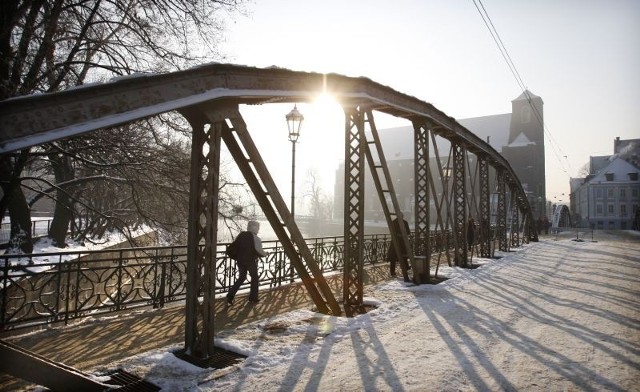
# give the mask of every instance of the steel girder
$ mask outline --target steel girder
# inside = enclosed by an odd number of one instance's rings
[[[171,111],[218,100],[232,100],[237,103],[250,104],[274,102],[304,102],[312,100],[321,92],[327,92],[338,100],[351,106],[366,105],[369,109],[417,121],[428,121],[431,125],[431,131],[449,139],[457,139],[469,153],[486,154],[492,166],[505,172],[517,189],[518,203],[523,210],[530,209],[524,192],[508,162],[488,144],[432,105],[365,78],[353,78],[340,75],[300,72],[279,68],[264,69],[230,64],[210,64],[181,71],[163,74],[146,74],[79,89],[9,99],[0,102],[0,154],[95,130],[119,125]]]
[[[430,235],[430,204],[429,179],[431,176],[429,160],[429,132],[426,126],[418,123],[414,121],[414,186],[415,204],[414,208],[415,212],[414,219],[415,223],[414,242],[415,243],[414,250],[416,256],[422,256],[418,262],[422,263],[420,270],[425,272],[422,280],[426,282],[431,282],[430,271],[430,259],[432,246]]]
[[[518,206],[516,202],[516,197],[514,192],[511,192],[511,201],[510,205],[511,209],[511,216],[510,239],[510,247],[520,247],[520,217],[519,210]]]
[[[478,219],[480,238],[480,256],[486,258],[491,257],[491,245],[490,224],[491,220],[490,197],[491,197],[489,181],[489,164],[486,155],[479,155],[478,157],[480,199],[479,208],[479,215]]]
[[[213,354],[215,271],[217,240],[217,226],[220,150],[222,132],[227,131],[223,122],[216,121],[220,118],[207,118],[204,113],[194,108],[185,109],[182,113],[189,122],[193,131],[192,141],[190,194],[200,196],[190,198],[188,237],[185,318],[185,348],[192,356],[206,358]],[[202,303],[197,299],[202,294]],[[200,323],[203,330],[197,329]],[[199,247],[202,242],[204,247]]]
[[[505,173],[501,170],[497,170],[496,183],[497,202],[496,217],[496,234],[498,239],[500,251],[508,251],[507,230],[507,218],[506,195],[506,186]]]
[[[466,267],[468,260],[467,250],[468,246],[467,241],[467,207],[466,176],[466,150],[462,144],[452,141],[453,157],[453,204],[454,224],[453,228],[455,245],[454,260],[456,265],[460,267]]]
[[[345,311],[348,315],[358,312],[363,302],[363,276],[364,210],[364,194],[365,154],[362,140],[364,136],[364,113],[356,108],[345,109],[345,170],[344,174],[345,182],[344,209],[344,260],[343,283],[343,299]]]
[[[210,64],[186,70],[164,74],[146,74],[93,86],[53,93],[14,98],[0,102],[0,154],[95,130],[119,125],[171,111],[218,100],[232,100],[237,103],[250,104],[273,102],[304,102],[312,100],[321,92],[328,92],[339,100],[352,106],[365,105],[371,109],[392,115],[431,123],[431,131],[451,140],[455,138],[467,151],[477,155],[486,153],[493,167],[503,170],[517,187],[518,203],[522,209],[530,209],[524,192],[508,162],[488,144],[432,105],[364,78],[352,78],[341,75],[299,72],[278,68],[263,69],[229,64]]]

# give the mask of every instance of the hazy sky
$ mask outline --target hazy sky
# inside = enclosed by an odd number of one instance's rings
[[[262,0],[248,6],[250,14],[229,25],[226,47],[229,62],[261,67],[276,66],[298,71],[331,72],[352,76],[363,76],[430,103],[454,118],[465,118],[511,112],[511,101],[523,93],[500,53],[472,0],[354,0],[293,1],[289,0]],[[528,90],[543,98],[546,132],[547,197],[568,200],[569,178],[576,177],[590,155],[612,154],[614,137],[639,138],[640,132],[640,0],[483,0],[483,4]],[[325,111],[300,105],[306,120],[297,149],[298,182],[305,181],[304,173],[313,165],[327,184],[332,183],[337,160],[343,158],[343,118],[339,109]],[[284,118],[291,104],[261,112],[254,125],[250,120],[254,114],[247,114],[249,129],[259,143],[286,200],[290,190],[290,150]],[[411,125],[405,121],[376,118],[378,127]]]

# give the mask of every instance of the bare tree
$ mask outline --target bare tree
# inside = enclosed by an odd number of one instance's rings
[[[304,196],[310,199],[309,200],[310,214],[313,218],[323,220],[330,219],[333,213],[333,203],[331,199],[324,191],[321,186],[319,175],[315,169],[309,169],[307,173],[307,190]]]
[[[587,177],[590,173],[589,167],[589,163],[587,163],[580,167],[580,168],[578,171],[578,176],[585,177]]]
[[[41,92],[52,92],[87,83],[138,72],[166,72],[221,58],[215,47],[224,30],[224,19],[244,10],[242,0],[15,0],[1,2],[0,10],[0,99]],[[27,168],[50,174],[52,179],[48,185],[44,176],[33,176],[41,182],[42,195],[56,200],[55,214],[50,234],[59,245],[64,246],[64,234],[74,218],[86,213],[83,227],[78,227],[79,232],[89,233],[109,226],[128,227],[144,217],[171,225],[176,222],[175,217],[157,206],[168,200],[181,200],[174,205],[184,205],[185,183],[184,142],[177,139],[149,145],[149,137],[156,142],[164,138],[146,122],[124,127],[120,130],[97,133],[0,156],[0,183],[3,193],[0,202],[0,218],[8,211],[11,221],[12,252],[30,252],[32,248],[30,234],[31,216],[23,188],[23,172]],[[165,116],[163,127],[185,131],[176,120]],[[127,135],[126,144],[117,143],[123,132]],[[156,198],[165,191],[164,200]]]

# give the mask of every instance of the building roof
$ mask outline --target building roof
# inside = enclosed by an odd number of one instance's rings
[[[523,100],[527,100],[537,98],[537,99],[541,99],[540,97],[532,93],[527,89],[522,93],[522,94],[512,101],[513,102]]]
[[[508,147],[521,147],[531,145],[535,145],[536,143],[529,140],[524,133],[520,132],[518,135],[509,145]]]
[[[607,162],[609,163],[605,166],[590,179],[586,184],[597,184],[605,182],[627,182],[630,180],[628,174],[631,173],[638,173],[640,170],[632,164],[621,158],[614,155],[610,157],[613,159]],[[610,181],[607,180],[607,174],[613,174],[613,179]],[[640,181],[636,183],[640,185]]]
[[[485,141],[489,138],[489,143],[496,151],[501,152],[503,147],[508,141],[511,117],[511,114],[501,114],[457,120],[460,124]],[[378,132],[385,156],[388,161],[396,160],[413,159],[413,126],[403,126],[393,128],[379,129]],[[438,145],[440,156],[448,156],[449,142],[442,138],[436,138]],[[523,135],[526,141],[518,140],[526,144],[532,143]]]
[[[501,152],[503,146],[507,145],[509,136],[511,117],[511,113],[502,114],[462,119],[456,120],[462,125],[478,136],[486,141],[489,137],[489,143],[496,151]]]

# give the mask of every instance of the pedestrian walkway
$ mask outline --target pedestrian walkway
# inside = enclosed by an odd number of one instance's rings
[[[59,362],[83,371],[96,370],[118,360],[163,347],[184,343],[185,331],[184,303],[159,309],[140,311],[131,314],[121,313],[95,319],[89,318],[77,323],[61,327],[52,327],[36,332],[13,336],[5,333],[0,338],[27,350],[37,353],[52,361]],[[260,293],[260,301],[257,305],[248,303],[246,294],[239,294],[232,305],[227,305],[223,296],[215,305],[215,330],[220,331],[235,328],[244,324],[300,309],[313,309],[314,305],[301,282],[271,290],[261,288]],[[364,284],[369,285],[390,279],[386,262],[365,269]],[[0,374],[0,391],[31,391],[35,386],[26,382],[4,374]],[[337,299],[342,298],[342,274],[336,274],[326,279]]]

